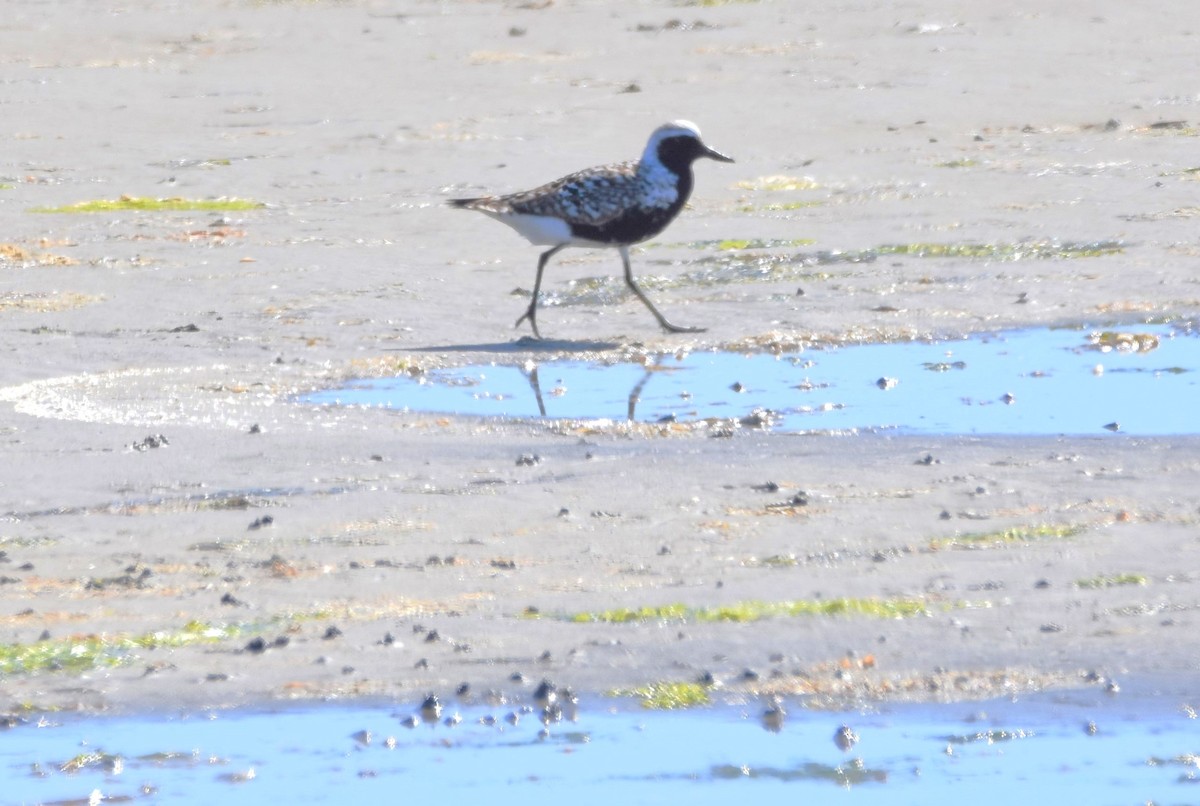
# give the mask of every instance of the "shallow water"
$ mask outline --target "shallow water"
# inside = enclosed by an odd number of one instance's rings
[[[285,707],[181,717],[74,718],[52,716],[0,732],[2,802],[83,803],[94,793],[114,801],[258,803],[439,802],[545,803],[728,803],[730,798],[754,798],[757,803],[799,797],[813,803],[1014,803],[1027,798],[1040,803],[1194,803],[1200,800],[1200,735],[1193,713],[1152,700],[1122,701],[1093,690],[1016,701],[887,707],[881,712],[828,713],[792,707],[778,733],[762,727],[763,706],[722,706],[678,712],[647,712],[626,701],[602,700],[582,705],[576,722],[552,723],[546,735],[534,713],[512,726],[503,719],[512,706],[461,708],[462,724],[403,724],[415,708],[379,705]],[[859,742],[845,753],[833,741],[842,723],[856,731]],[[495,716],[495,726],[478,720]]]
[[[379,406],[397,409],[479,416],[632,419],[648,422],[750,417],[756,411],[772,411],[771,426],[780,431],[891,429],[906,433],[963,434],[1090,434],[1118,432],[1143,435],[1200,433],[1200,339],[1195,332],[1167,326],[1136,326],[1120,332],[1142,338],[1133,344],[1108,335],[1109,345],[1091,343],[1097,331],[1068,329],[1015,331],[954,341],[893,343],[810,350],[785,356],[702,353],[662,356],[648,366],[570,361],[544,361],[534,371],[512,366],[480,365],[430,372],[423,379],[401,378],[354,382],[343,388],[305,396],[308,403]]]

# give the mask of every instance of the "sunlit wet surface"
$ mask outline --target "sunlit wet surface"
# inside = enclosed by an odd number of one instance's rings
[[[512,708],[448,707],[435,723],[412,718],[416,706],[303,707],[217,713],[179,718],[83,718],[49,716],[0,732],[0,769],[4,803],[154,802],[237,803],[463,802],[680,803],[723,803],[739,798],[865,803],[1146,803],[1195,803],[1200,796],[1199,737],[1193,711],[1154,700],[1127,702],[1092,691],[1017,701],[886,707],[881,711],[833,713],[790,707],[777,732],[764,725],[762,704],[660,712],[643,711],[627,701],[600,700],[582,705],[576,718],[544,726],[533,712],[513,724],[505,717]],[[445,720],[455,714],[462,722],[449,727]],[[858,740],[847,747],[847,730]]]
[[[924,259],[984,259],[994,262],[1007,262],[1098,258],[1123,253],[1126,244],[1118,240],[1075,242],[1044,240],[1003,243],[923,243],[887,244],[860,250],[815,250],[797,249],[810,243],[802,239],[723,239],[695,241],[674,246],[699,250],[704,254],[689,262],[695,267],[679,273],[677,261],[649,256],[635,258],[640,284],[649,291],[677,287],[705,288],[756,282],[816,281],[825,277],[829,267],[863,266],[865,271],[879,259],[903,256]],[[578,305],[611,305],[630,299],[630,294],[622,278],[608,274],[577,279],[555,289],[543,290],[540,303],[546,307]],[[763,177],[772,189],[798,189],[812,180],[796,177]],[[672,267],[669,275],[660,275],[653,273],[657,266]],[[764,188],[756,183],[747,190]]]
[[[1200,420],[1194,413],[1200,400],[1200,337],[1191,329],[1162,325],[1113,328],[1014,331],[953,341],[894,343],[815,349],[784,355],[713,353],[656,356],[647,365],[560,360],[526,366],[478,365],[429,372],[424,376],[354,382],[343,388],[306,396],[306,403],[360,405],[464,415],[529,418],[604,419],[664,422],[730,418],[783,431],[891,429],[907,433],[964,434],[1090,434],[1116,432],[1145,435],[1187,434],[1200,432]]]

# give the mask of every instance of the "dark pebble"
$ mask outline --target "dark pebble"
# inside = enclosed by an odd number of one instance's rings
[[[779,733],[783,728],[785,720],[786,712],[781,705],[775,705],[766,709],[762,715],[762,724],[765,730],[774,733]]]
[[[556,703],[552,703],[542,710],[540,718],[544,726],[548,726],[553,723],[561,722],[563,715],[562,707]]]
[[[428,723],[434,723],[440,718],[442,711],[442,707],[437,696],[432,694],[427,696],[420,706],[420,715],[423,720]]]
[[[534,692],[533,697],[535,704],[539,707],[544,709],[549,707],[553,703],[557,701],[558,694],[556,686],[549,680],[543,679]]]
[[[855,744],[859,741],[859,737],[848,725],[843,725],[835,732],[834,739],[835,745],[844,752],[846,752],[853,748]]]
[[[130,446],[134,451],[141,452],[169,445],[169,440],[161,433],[156,435],[149,435],[138,442],[132,443]]]

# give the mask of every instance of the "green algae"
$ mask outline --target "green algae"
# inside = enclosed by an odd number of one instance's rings
[[[888,599],[844,597],[826,600],[795,600],[771,602],[753,600],[709,607],[693,607],[679,603],[635,608],[619,608],[605,611],[577,613],[568,618],[575,623],[625,623],[664,620],[690,621],[703,623],[722,622],[746,623],[771,618],[811,616],[834,616],[845,615],[892,619],[902,618],[929,614],[926,601],[918,598],[892,598]]]
[[[40,207],[32,208],[31,212],[40,213],[84,213],[127,211],[198,211],[215,212],[244,211],[264,208],[264,203],[251,200],[238,198],[188,199],[179,197],[161,198],[126,196],[111,200],[103,199],[86,201],[55,207]]]
[[[55,671],[83,672],[94,668],[122,666],[133,661],[138,650],[181,647],[204,643],[214,643],[240,634],[244,628],[237,626],[208,624],[192,620],[177,630],[156,631],[139,635],[91,635],[42,640],[28,644],[0,644],[0,674],[8,675]]]
[[[1062,242],[1052,240],[1011,243],[943,243],[923,242],[904,244],[886,244],[875,248],[875,253],[880,256],[903,255],[917,257],[967,258],[979,258],[1008,261],[1097,257],[1124,253],[1125,245],[1122,241],[1108,240],[1088,242]]]
[[[637,697],[643,708],[653,710],[672,710],[711,705],[711,698],[709,688],[699,683],[689,682],[658,682],[630,689],[615,689],[608,692],[608,696],[617,697]]]
[[[1044,524],[1026,527],[1017,527],[989,532],[971,533],[945,538],[938,538],[930,541],[930,547],[934,549],[945,548],[981,548],[985,547],[1028,543],[1048,539],[1064,539],[1076,536],[1085,531],[1087,527],[1080,525],[1059,525]]]
[[[1075,586],[1082,589],[1101,589],[1110,587],[1130,585],[1143,586],[1147,584],[1148,580],[1144,575],[1132,573],[1126,573],[1109,576],[1098,576],[1076,580]]]
[[[619,608],[592,613],[586,612],[573,615],[570,620],[577,623],[601,622],[608,623],[624,623],[655,620],[685,620],[692,610],[683,604],[671,604],[660,606],[646,606],[638,608]]]
[[[820,200],[807,200],[805,201],[797,201],[782,203],[774,203],[762,205],[744,205],[739,208],[739,211],[748,213],[763,212],[785,212],[821,206],[825,203]]]

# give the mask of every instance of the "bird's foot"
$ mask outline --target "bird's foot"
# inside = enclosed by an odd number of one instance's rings
[[[707,328],[702,327],[686,326],[676,325],[666,320],[662,320],[660,323],[664,330],[674,333],[702,333],[707,331]]]
[[[533,333],[533,337],[540,340],[542,338],[538,330],[536,322],[536,313],[535,308],[531,306],[514,324],[514,328],[519,327],[525,320],[529,320]]]

